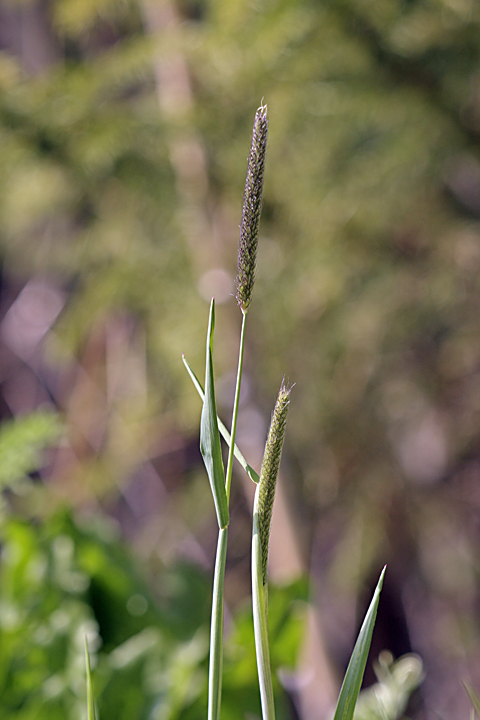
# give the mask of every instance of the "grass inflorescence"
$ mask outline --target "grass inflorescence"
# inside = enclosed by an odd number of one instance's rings
[[[283,380],[272,415],[263,458],[258,489],[258,517],[262,558],[262,566],[263,584],[267,583],[267,567],[270,530],[276,485],[285,434],[286,424],[292,386],[287,386]]]
[[[255,278],[259,226],[263,200],[264,173],[268,131],[267,105],[261,105],[256,113],[253,129],[251,147],[248,162],[241,222],[238,258],[238,270],[236,280],[236,296],[238,304],[244,314],[250,306]]]
[[[207,720],[219,720],[221,711],[223,660],[223,616],[225,571],[227,552],[229,517],[229,503],[234,457],[252,480],[257,483],[253,508],[252,537],[252,594],[253,620],[260,696],[263,720],[275,720],[274,694],[270,658],[268,624],[268,587],[267,578],[269,542],[275,492],[281,458],[292,386],[282,381],[272,416],[259,476],[247,462],[235,443],[243,365],[246,320],[254,286],[264,177],[268,127],[267,106],[262,103],[255,115],[245,186],[238,254],[238,273],[236,279],[236,298],[242,314],[236,384],[230,432],[217,416],[215,397],[215,379],[213,367],[213,337],[215,321],[215,302],[211,301],[206,347],[205,391],[184,357],[184,363],[203,402],[201,420],[200,447],[209,479],[218,521],[218,539],[214,575],[211,622]],[[384,573],[383,571],[363,624],[341,689],[334,720],[352,720],[370,646]],[[88,719],[95,720],[88,647],[86,649],[88,700]],[[220,433],[229,447],[226,471],[223,462]]]

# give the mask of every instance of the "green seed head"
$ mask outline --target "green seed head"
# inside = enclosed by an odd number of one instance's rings
[[[248,161],[240,233],[238,261],[238,271],[236,281],[236,296],[238,304],[244,314],[246,313],[250,304],[254,282],[258,241],[258,233],[262,204],[263,185],[268,126],[267,106],[261,105],[256,112],[253,129],[250,153]]]
[[[258,520],[260,540],[262,555],[262,563],[263,583],[266,584],[267,578],[267,566],[270,529],[275,491],[284,438],[289,402],[289,398],[292,386],[286,386],[283,380],[272,416],[263,459],[259,483],[258,498]]]

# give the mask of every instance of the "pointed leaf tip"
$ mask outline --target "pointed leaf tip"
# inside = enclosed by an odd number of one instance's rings
[[[372,638],[381,591],[386,569],[386,565],[382,571],[357,639],[345,676],[340,693],[335,713],[334,720],[353,720],[355,708],[362,682]]]

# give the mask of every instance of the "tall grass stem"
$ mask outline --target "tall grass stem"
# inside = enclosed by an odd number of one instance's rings
[[[215,565],[211,623],[208,710],[208,720],[218,720],[220,715],[222,684],[223,650],[223,620],[224,586],[228,531],[228,527],[219,530]],[[236,386],[232,416],[232,423],[225,486],[227,501],[227,509],[229,503],[238,412],[243,365],[246,313],[243,313],[241,331]]]
[[[242,315],[242,324],[241,329],[239,353],[234,404],[232,413],[231,434],[231,438],[228,456],[226,475],[226,488],[227,502],[229,501],[232,475],[237,423],[238,417],[238,413],[243,367],[245,332],[246,320],[247,314],[245,311]]]
[[[95,703],[94,699],[93,686],[91,674],[91,668],[89,651],[87,638],[85,635],[85,655],[86,669],[87,691],[87,720],[96,720]]]
[[[218,720],[220,716],[222,685],[223,653],[224,583],[228,533],[228,527],[219,530],[215,565],[212,606],[210,642],[209,676],[208,691],[208,720]]]
[[[264,581],[262,553],[262,541],[260,533],[259,508],[260,485],[257,485],[254,502],[253,517],[252,548],[252,560],[251,564],[252,574],[252,599],[255,643],[259,684],[263,720],[275,720],[275,714],[273,690],[268,633],[268,619],[267,600],[268,586]]]

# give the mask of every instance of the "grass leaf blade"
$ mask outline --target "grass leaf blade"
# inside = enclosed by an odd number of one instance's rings
[[[247,462],[237,445],[235,443],[234,450],[234,454],[236,459],[253,482],[258,484],[259,480],[259,475]],[[183,362],[202,401],[204,401],[205,394],[203,388],[196,375],[183,355],[182,358]],[[222,421],[217,417],[218,428],[228,447],[230,447],[231,441],[231,437],[230,433]]]
[[[363,623],[347,669],[340,693],[334,717],[334,720],[352,720],[355,708],[362,682],[371,642],[378,607],[379,599],[385,572],[385,567],[381,574],[370,605],[367,612]]]
[[[215,319],[215,303],[213,298],[211,303],[207,337],[206,356],[205,393],[201,417],[200,432],[200,449],[210,482],[218,520],[219,528],[224,528],[228,525],[229,519],[228,503],[225,486],[225,478],[217,419],[214,386],[213,361],[212,357],[213,347],[213,338]]]

